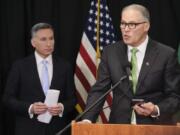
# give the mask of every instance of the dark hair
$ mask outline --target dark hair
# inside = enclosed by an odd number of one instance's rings
[[[42,29],[52,29],[50,30],[54,31],[52,25],[51,25],[47,23],[38,23],[34,25],[31,29],[31,37],[35,37],[33,36],[37,33],[36,32]]]

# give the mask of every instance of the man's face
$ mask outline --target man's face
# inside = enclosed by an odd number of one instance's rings
[[[145,20],[140,12],[136,10],[132,9],[128,9],[122,12],[121,23],[120,27],[121,29],[123,41],[127,44],[135,47],[141,44],[145,39],[148,32],[150,26],[148,21]],[[124,25],[125,27],[121,26]],[[128,25],[130,26],[127,26]],[[135,26],[132,26],[133,25]]]
[[[36,50],[38,54],[42,56],[44,58],[45,58],[51,54],[52,54],[52,53],[54,50],[54,34],[52,30],[50,29],[41,29],[37,31],[34,36],[31,41],[32,45]]]

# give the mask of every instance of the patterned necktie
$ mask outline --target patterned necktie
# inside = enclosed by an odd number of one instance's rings
[[[138,49],[137,48],[133,48],[132,50],[131,48],[131,62],[132,68],[131,72],[132,76],[133,92],[135,95],[136,91],[137,81],[138,80],[137,77],[137,59],[136,54],[138,51]]]
[[[42,76],[41,81],[43,82],[41,82],[43,90],[45,94],[46,95],[49,88],[49,79],[48,70],[48,66],[47,68],[48,61],[44,60],[42,62],[42,71],[41,78]]]

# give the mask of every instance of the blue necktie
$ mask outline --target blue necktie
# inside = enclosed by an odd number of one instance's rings
[[[44,60],[42,62],[42,71],[41,78],[42,76],[41,81],[42,81],[41,84],[42,82],[42,87],[45,94],[46,95],[49,88],[49,79],[48,70],[48,66],[47,68],[48,61]]]

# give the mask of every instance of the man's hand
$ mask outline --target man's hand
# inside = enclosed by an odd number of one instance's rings
[[[59,103],[53,106],[49,107],[48,108],[48,112],[53,116],[57,116],[61,113],[63,112],[64,108],[63,104]]]
[[[133,105],[133,108],[137,114],[147,116],[153,115],[157,115],[158,113],[157,109],[153,103],[149,102],[148,103],[144,103],[140,105],[137,105],[137,103],[134,107]]]
[[[40,102],[35,102],[34,104],[33,102],[30,112],[33,114],[41,114],[46,112],[48,108],[47,107],[44,103]]]

